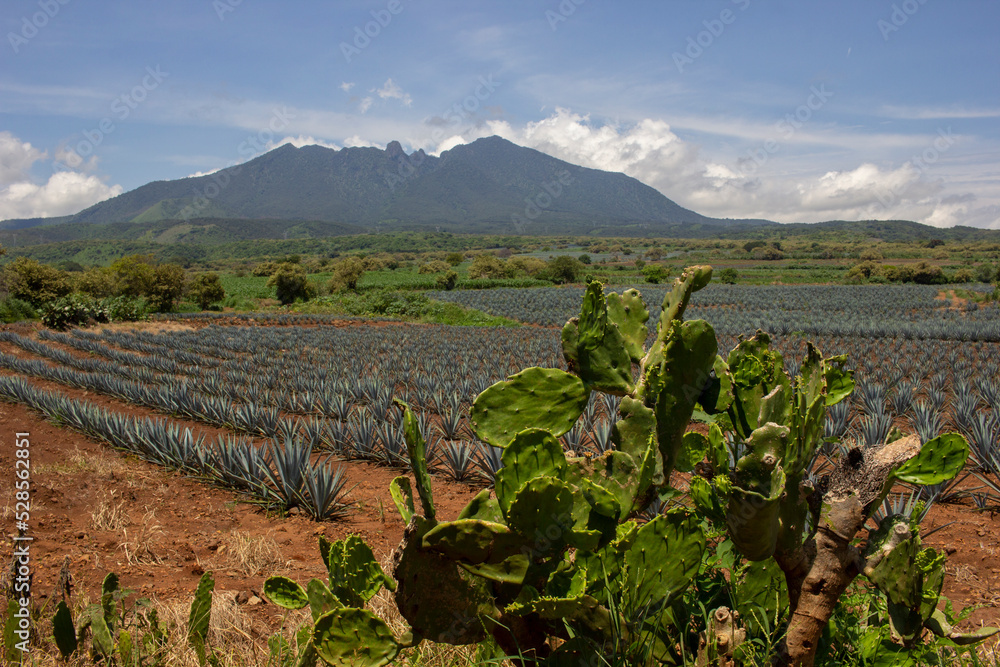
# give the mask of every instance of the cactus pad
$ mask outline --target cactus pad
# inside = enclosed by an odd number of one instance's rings
[[[509,528],[503,524],[471,519],[462,519],[457,521],[439,523],[424,536],[421,544],[422,548],[432,550],[443,554],[454,560],[460,560],[473,564],[488,562],[497,563],[517,553],[523,543],[523,539],[513,534]]]
[[[964,466],[969,454],[968,445],[964,437],[956,433],[946,433],[925,443],[920,449],[917,455],[900,465],[893,474],[896,479],[917,485],[933,485],[952,479]]]
[[[313,579],[307,584],[306,593],[313,620],[314,621],[320,616],[329,611],[343,606],[336,598],[325,583],[318,579]]]
[[[391,663],[402,648],[386,624],[370,612],[362,609],[342,608],[328,612],[317,620],[313,635],[313,643],[318,654],[326,663],[334,667],[377,667]]]
[[[478,437],[488,443],[500,447],[506,447],[520,431],[529,428],[541,428],[558,437],[569,431],[582,413],[588,401],[589,391],[580,379],[562,370],[531,367],[488,388],[476,398],[471,410],[471,418]]]
[[[649,313],[638,291],[634,289],[628,289],[620,295],[616,293],[610,293],[606,295],[607,318],[609,323],[617,327],[624,341],[625,349],[633,362],[639,363],[643,357],[645,342],[649,333],[646,324],[649,318]]]
[[[685,590],[699,570],[706,545],[706,539],[697,518],[680,513],[674,512],[657,516],[637,531],[624,557],[625,577],[624,593],[637,605],[655,604],[669,601]]]
[[[504,516],[517,491],[529,480],[539,476],[565,477],[568,465],[560,443],[552,434],[544,430],[532,428],[519,432],[502,453],[502,466],[495,475],[495,486],[498,503]]]
[[[300,609],[309,604],[309,599],[305,590],[296,582],[286,577],[280,576],[272,576],[265,580],[262,591],[265,597],[274,604],[283,608],[291,610]]]
[[[426,445],[420,431],[417,421],[409,407],[406,403],[398,399],[393,399],[395,403],[404,410],[404,419],[403,430],[411,466],[415,479],[424,517],[431,521],[435,521],[435,512],[433,503],[431,482],[426,460]]]
[[[409,477],[401,476],[394,479],[390,484],[390,494],[402,519],[404,524],[408,523],[415,512],[415,508],[411,486]]]

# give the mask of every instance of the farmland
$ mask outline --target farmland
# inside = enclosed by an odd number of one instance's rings
[[[445,511],[457,512],[476,489],[490,484],[500,464],[500,451],[478,440],[467,416],[474,398],[492,384],[530,365],[566,369],[559,333],[562,323],[579,313],[582,287],[464,290],[432,293],[432,297],[532,325],[517,327],[461,327],[286,312],[173,314],[146,325],[75,329],[62,333],[21,325],[0,332],[0,391],[11,417],[61,450],[47,462],[51,484],[61,483],[56,467],[72,456],[68,443],[96,458],[95,442],[127,455],[123,465],[198,497],[211,526],[247,524],[263,534],[297,532],[275,560],[298,559],[277,569],[302,575],[315,572],[314,545],[302,537],[317,530],[333,538],[360,531],[386,557],[403,529],[384,491],[394,475],[408,466],[401,414],[392,399],[404,400],[416,414]],[[714,284],[694,296],[686,316],[714,324],[723,358],[738,341],[760,329],[771,332],[792,376],[801,368],[807,339],[828,355],[846,354],[857,384],[853,398],[828,410],[823,433],[832,440],[878,446],[894,428],[918,433],[924,443],[949,430],[965,433],[972,450],[972,468],[982,476],[932,488],[897,488],[880,512],[914,512],[917,499],[931,504],[928,526],[943,527],[930,542],[959,549],[945,590],[962,603],[991,603],[995,577],[996,530],[988,509],[1000,503],[996,445],[1000,435],[1000,322],[996,306],[947,297],[935,286],[755,286]],[[83,517],[68,517],[53,496],[41,515],[71,546],[76,573],[87,586],[120,565],[135,587],[163,575],[181,592],[220,548],[211,537],[181,539],[196,552],[194,563],[175,556],[168,535],[154,536],[149,511],[131,514],[132,531],[149,530],[146,559],[138,557],[125,529],[108,531]],[[618,399],[594,393],[575,426],[561,438],[566,450],[596,455],[610,448]],[[258,591],[261,569],[225,576],[226,589]],[[666,287],[641,285],[655,327]],[[168,494],[132,489],[147,501],[185,513]],[[266,292],[265,279],[242,278],[246,298],[259,298]],[[39,578],[54,586],[61,560],[52,559],[40,568]],[[996,623],[995,608],[987,607],[974,618]],[[77,498],[85,506],[98,502],[96,490]],[[823,451],[833,459],[842,451],[831,445]],[[173,520],[171,530],[186,532]]]

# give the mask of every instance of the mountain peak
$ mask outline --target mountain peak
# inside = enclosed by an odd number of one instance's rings
[[[397,160],[401,157],[405,157],[405,153],[399,141],[393,140],[387,144],[385,151],[388,156],[393,160]]]

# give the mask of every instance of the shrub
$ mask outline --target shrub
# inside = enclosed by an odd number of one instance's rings
[[[853,266],[849,271],[847,275],[848,280],[859,280],[861,279],[868,280],[876,276],[885,276],[881,265],[873,261],[865,261]]]
[[[929,264],[925,261],[921,261],[917,265],[913,267],[913,282],[920,284],[940,284],[946,281],[942,268],[938,266]]]
[[[36,318],[38,314],[32,305],[26,301],[13,297],[8,297],[0,302],[0,321],[7,323],[11,323]]]
[[[78,326],[88,324],[92,322],[106,322],[110,321],[107,309],[101,303],[86,295],[74,293],[49,302],[41,309],[42,323],[47,327],[59,330],[63,330],[71,326]]]
[[[783,253],[777,248],[773,246],[762,246],[754,249],[751,253],[752,258],[756,260],[774,261],[783,259]]]
[[[913,282],[914,271],[913,267],[905,265],[901,266],[885,265],[883,268],[883,272],[886,278],[891,282]]]
[[[446,256],[445,260],[448,264],[452,266],[456,266],[464,261],[464,254],[460,252],[452,252]]]
[[[117,286],[117,279],[113,270],[109,267],[90,267],[75,279],[75,287],[77,291],[98,299],[110,297],[116,294]]]
[[[356,256],[351,256],[345,258],[336,264],[331,278],[328,284],[329,291],[356,290],[359,281],[366,270],[366,264],[364,259]]]
[[[952,282],[957,283],[968,283],[972,282],[974,278],[972,270],[968,268],[961,268],[956,272],[952,278]]]
[[[449,270],[452,266],[452,265],[445,261],[437,260],[433,260],[420,266],[418,270],[418,274],[425,274],[442,273]]]
[[[876,262],[880,261],[885,258],[882,253],[878,249],[874,248],[868,248],[860,253],[860,259],[863,261],[867,261]]]
[[[548,279],[557,284],[571,283],[576,281],[583,267],[579,260],[565,255],[555,257],[555,258],[548,262],[547,271],[546,271]]]
[[[184,271],[178,264],[161,264],[154,267],[151,282],[148,290],[144,293],[153,309],[158,312],[170,312],[174,307],[175,303],[184,292]]]
[[[132,255],[121,258],[110,265],[110,269],[116,280],[115,294],[133,297],[149,295],[154,281],[154,263],[151,255]]]
[[[196,275],[192,280],[188,290],[188,294],[202,310],[208,309],[211,304],[225,299],[225,291],[220,281],[218,274],[213,272]]]
[[[650,265],[643,268],[642,272],[647,282],[653,284],[658,284],[670,276],[670,269],[659,265]]]
[[[252,275],[259,277],[270,277],[278,270],[279,264],[272,261],[266,261],[255,265],[251,271]]]
[[[26,257],[19,257],[3,269],[3,279],[10,296],[27,302],[36,307],[70,293],[72,288],[67,276],[64,272]]]
[[[590,255],[586,254],[581,254],[578,258],[578,259],[582,264],[587,265],[591,264],[592,261]]]
[[[143,298],[132,298],[124,296],[103,299],[101,304],[108,317],[109,321],[136,321],[146,319],[150,309],[148,304]]]
[[[510,270],[506,262],[499,258],[489,253],[483,253],[476,256],[473,260],[468,272],[468,276],[473,279],[482,278],[505,278],[510,277]]]
[[[537,276],[545,271],[547,267],[546,261],[536,257],[515,257],[507,261],[508,272],[513,276],[524,275],[532,277]]]
[[[457,283],[458,277],[458,273],[452,270],[445,274],[437,277],[436,282],[438,289],[449,290],[455,289],[454,288]]]
[[[981,264],[975,267],[975,278],[977,282],[990,283],[994,281],[997,277],[997,270],[993,265],[987,264]]]
[[[726,284],[736,284],[738,280],[738,271],[731,267],[719,270],[718,277],[720,282]]]
[[[308,300],[315,295],[315,289],[309,281],[305,272],[301,266],[293,264],[282,264],[267,282],[267,286],[276,288],[276,295],[279,301],[285,306],[298,300]]]

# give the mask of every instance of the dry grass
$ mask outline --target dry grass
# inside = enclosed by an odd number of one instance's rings
[[[94,508],[91,512],[92,526],[97,530],[122,531],[130,525],[131,521],[126,509],[126,502],[120,497],[116,498],[114,490],[101,492]]]
[[[271,533],[261,536],[241,531],[234,531],[225,537],[218,551],[216,561],[222,561],[212,565],[218,569],[229,569],[237,571],[245,576],[265,578],[277,574],[288,567],[288,561],[284,560],[280,548]]]
[[[123,539],[119,544],[119,548],[122,549],[129,565],[142,565],[159,564],[163,558],[157,553],[158,537],[163,531],[157,523],[154,511],[149,511],[144,516],[140,525],[130,534],[128,528],[123,528]]]
[[[47,464],[40,464],[35,467],[35,474],[51,473],[63,475],[85,473],[90,473],[100,476],[121,476],[129,469],[128,462],[119,455],[104,452],[90,453],[81,451],[77,446],[64,462]]]

